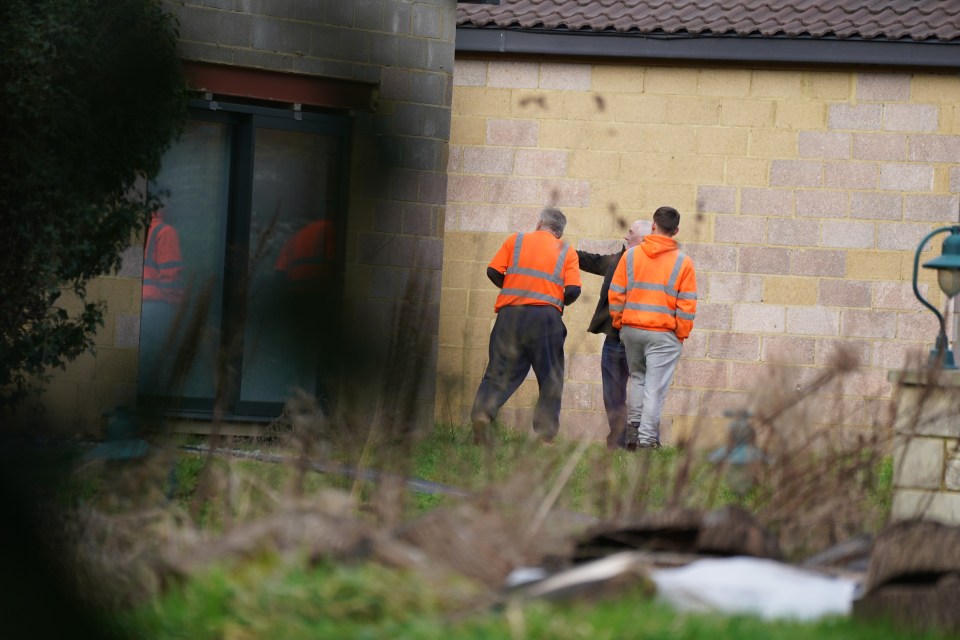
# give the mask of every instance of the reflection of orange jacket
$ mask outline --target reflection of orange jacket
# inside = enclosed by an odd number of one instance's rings
[[[142,293],[143,300],[154,301],[163,301],[173,304],[179,303],[183,296],[181,274],[183,265],[178,234],[174,228],[164,222],[161,214],[154,214],[148,231],[144,254],[143,286]]]
[[[612,279],[608,295],[613,326],[618,329],[627,326],[654,331],[673,331],[681,341],[685,340],[692,330],[697,304],[697,291],[695,273],[692,260],[680,251],[676,241],[669,237],[654,234],[645,236],[641,244],[628,250],[621,258]]]
[[[518,305],[552,305],[563,311],[564,286],[581,286],[578,255],[565,243],[548,231],[541,230],[529,233],[516,233],[507,238],[488,266],[505,275],[504,282],[493,309],[498,312],[503,306]]]
[[[285,272],[288,280],[293,283],[302,283],[323,280],[331,277],[335,252],[335,240],[331,220],[317,220],[307,225],[286,241],[278,257],[274,269]]]

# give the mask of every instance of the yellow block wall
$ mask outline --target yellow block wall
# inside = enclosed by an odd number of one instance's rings
[[[569,218],[564,238],[577,248],[604,253],[618,250],[625,225],[667,204],[682,214],[679,240],[698,268],[699,306],[693,334],[688,340],[666,403],[661,430],[668,443],[695,433],[702,444],[723,439],[724,410],[746,406],[762,411],[773,386],[789,394],[825,371],[838,345],[850,346],[861,364],[854,373],[822,389],[816,402],[808,404],[802,419],[811,424],[838,425],[847,435],[888,419],[893,390],[886,373],[928,353],[938,329],[936,318],[915,299],[911,284],[915,246],[933,228],[958,222],[960,179],[960,77],[879,73],[674,68],[457,59],[455,70],[444,249],[437,393],[438,420],[465,423],[486,362],[496,289],[485,277],[485,265],[509,233],[532,229],[543,205],[558,205]],[[600,439],[607,433],[600,383],[601,337],[585,332],[599,294],[601,277],[583,273],[583,295],[563,316],[568,329],[561,436]],[[499,415],[504,423],[528,431],[537,387],[532,374]],[[940,309],[945,302],[930,271],[921,269],[920,290]],[[929,243],[922,262],[934,255]]]
[[[51,380],[40,395],[31,395],[0,428],[4,432],[18,431],[31,434],[85,437],[102,435],[106,420],[105,413],[119,406],[135,407],[136,401],[142,281],[142,238],[136,237],[123,255],[122,265],[117,273],[92,280],[87,289],[88,301],[103,301],[106,305],[103,324],[94,335],[94,349],[66,365],[63,370],[50,370]],[[72,314],[81,310],[80,302],[68,299],[63,306]]]

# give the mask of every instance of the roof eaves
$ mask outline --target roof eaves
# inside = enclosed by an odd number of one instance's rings
[[[587,31],[581,30],[478,27],[461,26],[457,28],[456,49],[458,53],[624,59],[655,62],[694,62],[841,67],[873,66],[894,69],[915,69],[960,71],[960,41],[864,39],[831,35],[778,36],[672,32],[642,33],[635,31]]]

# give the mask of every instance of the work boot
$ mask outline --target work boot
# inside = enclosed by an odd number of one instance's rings
[[[646,441],[638,444],[638,449],[661,449],[661,444],[656,441]]]
[[[483,415],[481,415],[473,419],[473,443],[476,445],[483,445],[487,446],[492,444],[492,437],[490,424],[490,419]]]
[[[624,448],[624,443],[625,433],[623,428],[619,429],[611,430],[606,439],[606,443],[607,449],[611,451]]]
[[[639,425],[635,424],[627,424],[626,431],[625,448],[629,451],[636,451],[639,445],[640,440],[639,431]]]

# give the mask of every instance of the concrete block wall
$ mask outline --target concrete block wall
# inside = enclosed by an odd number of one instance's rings
[[[932,376],[909,370],[890,372],[890,381],[899,385],[895,430],[892,518],[897,520],[918,518],[935,520],[952,525],[960,524],[960,421],[957,417],[960,406],[960,371],[948,371]]]
[[[838,346],[852,350],[860,360],[857,370],[825,388],[806,410],[805,423],[836,426],[847,434],[889,420],[893,388],[886,373],[926,354],[936,334],[937,321],[914,297],[911,284],[914,252],[920,239],[934,228],[960,220],[960,122],[957,112],[960,82],[956,77],[915,74],[718,69],[458,59],[455,70],[440,334],[438,418],[465,421],[485,364],[495,287],[484,277],[485,265],[509,232],[531,229],[541,206],[558,205],[569,217],[566,239],[575,247],[600,252],[618,249],[625,225],[667,204],[683,214],[679,239],[697,266],[700,300],[694,332],[687,342],[665,410],[662,430],[672,442],[695,431],[702,443],[723,438],[723,410],[744,406],[760,408],[775,384],[779,392],[801,388],[827,369]],[[598,439],[607,431],[602,404],[599,363],[602,338],[585,332],[597,299],[601,278],[584,273],[584,295],[565,313],[567,366],[561,434]],[[500,416],[506,422],[527,430],[537,383],[530,378]],[[937,307],[945,304],[932,273],[922,271],[919,288]]]
[[[435,390],[435,337],[438,333],[447,157],[451,115],[456,3],[452,0],[377,0],[357,3],[338,0],[294,0],[253,3],[240,0],[221,2],[186,2],[175,9],[181,23],[182,50],[184,58],[371,83],[378,88],[372,112],[355,112],[346,254],[346,324],[365,336],[374,350],[384,354],[395,331],[397,310],[409,287],[418,284],[416,302],[412,307],[430,353],[419,398],[425,416],[433,417]]]
[[[421,282],[424,293],[413,307],[429,347],[438,332],[447,156],[451,114],[456,2],[452,0],[374,0],[367,2],[332,0],[188,0],[163,3],[179,20],[181,56],[187,60],[369,83],[376,87],[376,101],[370,112],[355,112],[346,255],[347,323],[364,334],[382,353],[393,334],[393,317],[409,281]],[[97,336],[97,357],[83,357],[57,376],[42,401],[64,430],[97,434],[101,428],[100,414],[118,404],[133,404],[135,393],[142,259],[134,248],[130,257],[134,264],[116,277],[102,278],[97,286],[109,305],[106,325]],[[425,362],[426,371],[419,400],[431,422],[434,413],[435,347]]]

